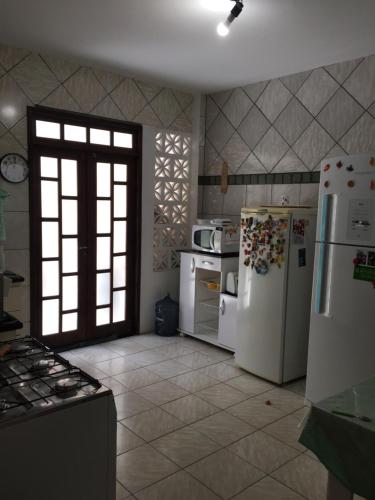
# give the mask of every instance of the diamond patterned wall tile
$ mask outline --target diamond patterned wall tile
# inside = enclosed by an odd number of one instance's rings
[[[205,175],[216,175],[221,174],[222,164],[222,160],[213,146],[207,140],[205,151]]]
[[[335,140],[339,140],[351,127],[363,112],[363,108],[343,89],[341,87],[319,114],[316,118],[319,122],[330,134]]]
[[[296,155],[294,151],[290,148],[284,156],[278,163],[272,171],[274,173],[289,172],[308,171],[307,167],[303,164],[302,160]]]
[[[118,120],[124,120],[124,116],[119,109],[110,96],[106,96],[92,111],[92,114]]]
[[[229,140],[225,146],[221,153],[222,158],[228,163],[229,168],[230,172],[235,173],[244,161],[248,156],[250,152],[249,148],[236,131]]]
[[[151,104],[155,112],[161,121],[164,127],[168,127],[177,117],[181,112],[180,107],[173,93],[170,89],[164,89],[154,98]]]
[[[184,112],[182,112],[170,126],[172,129],[184,132],[187,132],[191,130],[192,125],[190,120],[189,120]]]
[[[41,55],[42,58],[56,77],[60,82],[64,82],[66,80],[76,72],[80,68],[79,64],[72,61],[57,57],[46,55]]]
[[[41,57],[35,54],[31,54],[11,70],[11,75],[17,82],[34,104],[39,103],[55,89],[59,84],[55,76],[41,58]]]
[[[290,75],[280,78],[282,82],[288,89],[292,94],[296,94],[302,85],[306,80],[311,73],[311,71],[305,71],[299,73]]]
[[[219,108],[212,98],[209,96],[207,96],[206,107],[206,130],[209,128],[217,116],[219,112]]]
[[[273,168],[284,155],[288,149],[288,145],[276,130],[272,127],[265,135],[258,144],[255,149],[254,152],[267,171],[271,171]]]
[[[193,97],[192,94],[191,94],[177,90],[174,90],[173,92],[182,110],[184,110],[191,105],[193,101]]]
[[[368,110],[370,114],[374,117],[375,117],[375,101],[374,104],[371,106],[370,107]]]
[[[134,121],[142,124],[145,125],[156,127],[162,127],[162,123],[153,110],[150,105],[146,105],[142,110],[136,117]]]
[[[264,90],[268,83],[268,81],[261,81],[263,82],[258,82],[250,84],[244,87],[243,88],[243,89],[253,102],[256,102],[259,97]]]
[[[141,111],[147,103],[145,98],[138,88],[134,81],[130,77],[121,82],[110,95],[121,111],[124,115],[127,120],[132,121]]]
[[[163,89],[159,86],[151,83],[145,82],[136,79],[136,83],[139,88],[147,100],[148,101],[152,101],[152,99]]]
[[[207,137],[219,153],[222,150],[226,143],[233,134],[235,129],[234,128],[223,114],[224,113],[219,113],[218,117],[216,118],[207,132]]]
[[[65,87],[79,105],[82,111],[89,112],[106,96],[106,92],[95,76],[93,72],[90,68],[82,67],[64,83]]]
[[[364,59],[350,76],[344,84],[344,86],[349,93],[353,96],[366,108],[370,106],[375,100],[375,55]]]
[[[274,125],[277,130],[288,143],[289,144],[293,144],[311,122],[314,118],[312,116],[306,109],[294,96],[293,98],[278,117]]]
[[[22,146],[9,131],[7,133],[0,137],[0,158],[4,155],[8,153],[17,153],[22,155],[26,157],[27,153],[26,149],[22,147]],[[28,247],[23,247],[26,248]]]
[[[297,97],[313,115],[317,115],[319,112],[338,88],[337,82],[322,68],[319,68],[314,70],[296,94]]]
[[[215,103],[222,109],[226,102],[229,98],[233,90],[231,88],[230,90],[226,90],[224,91],[218,92],[211,94],[211,96]]]
[[[266,173],[266,170],[257,158],[252,152],[242,164],[241,167],[237,170],[236,174],[247,174]]]
[[[375,151],[375,119],[370,114],[366,112],[361,117],[340,141],[340,145],[346,150],[348,154],[353,154],[357,153]]]
[[[273,122],[289,102],[292,96],[288,89],[283,85],[279,79],[275,79],[270,81],[270,82],[262,94],[257,101],[257,105],[268,119]]]
[[[0,137],[6,133],[7,129],[4,125],[2,125],[1,121],[0,124]]]
[[[26,115],[26,106],[30,105],[32,104],[21,89],[9,74],[6,74],[0,78],[0,94],[1,98],[0,117],[0,121],[5,127],[9,128],[16,124],[22,117]]]
[[[11,130],[12,135],[16,138],[19,143],[20,143],[26,150],[28,146],[27,135],[27,122],[26,118],[24,118],[18,122]],[[0,134],[1,136],[1,132],[0,130]]]
[[[117,85],[119,85],[123,78],[121,75],[104,70],[98,69],[93,69],[94,73],[97,78],[104,88],[108,93],[112,92]]]
[[[270,127],[270,124],[263,114],[259,110],[256,106],[253,106],[239,127],[238,131],[242,137],[251,149],[254,149],[256,145],[262,137]]]
[[[60,86],[50,94],[47,98],[43,100],[41,104],[51,107],[70,111],[74,111],[76,112],[80,110],[80,109],[77,103],[63,86]]]
[[[293,149],[302,160],[307,167],[311,170],[313,170],[335,143],[332,139],[318,123],[314,121],[301,136],[293,146]]]
[[[325,66],[325,68],[330,74],[332,76],[341,84],[345,81],[355,68],[359,65],[363,58],[352,60]]]
[[[249,97],[245,93],[242,89],[238,88],[239,89],[235,89],[223,107],[223,111],[226,116],[232,124],[233,126],[237,128],[251,107],[252,103]]]
[[[8,71],[26,57],[30,52],[24,49],[22,49],[0,45],[0,63],[6,71]]]

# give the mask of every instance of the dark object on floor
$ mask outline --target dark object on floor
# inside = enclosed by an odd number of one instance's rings
[[[179,307],[177,302],[170,298],[169,293],[165,298],[157,302],[155,306],[155,334],[162,336],[173,336],[177,334],[178,322],[179,311]]]

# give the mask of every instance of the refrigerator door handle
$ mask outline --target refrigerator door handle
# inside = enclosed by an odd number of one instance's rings
[[[191,273],[193,274],[195,271],[195,258],[193,257],[191,261]]]
[[[226,314],[225,313],[225,301],[223,297],[220,307],[220,310],[222,315]]]
[[[315,311],[318,315],[322,313],[323,291],[323,282],[325,265],[326,255],[326,245],[320,242],[319,250],[317,276],[315,300]]]

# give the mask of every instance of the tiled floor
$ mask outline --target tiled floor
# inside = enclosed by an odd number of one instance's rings
[[[323,466],[298,441],[299,425],[305,414],[303,392],[305,383],[298,381],[280,389],[235,367],[232,354],[187,337],[164,338],[148,334],[69,351],[62,354],[69,360],[91,374],[113,390],[118,414],[117,453],[117,500],[129,499],[148,500],[204,500],[226,499],[241,500],[324,500],[327,474]]]

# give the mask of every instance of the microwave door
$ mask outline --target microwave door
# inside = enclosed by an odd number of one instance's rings
[[[210,229],[203,229],[195,231],[194,236],[194,242],[197,247],[203,250],[207,250],[208,251],[212,250],[212,234],[215,232]]]

